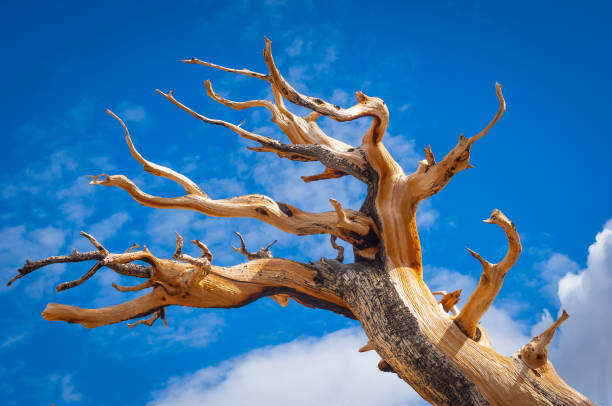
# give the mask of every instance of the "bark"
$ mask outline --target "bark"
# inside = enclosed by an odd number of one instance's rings
[[[499,264],[491,264],[471,250],[484,269],[479,285],[461,311],[456,306],[461,292],[433,292],[444,296],[438,303],[424,281],[416,214],[420,202],[442,190],[459,171],[470,168],[471,147],[488,133],[506,110],[500,84],[494,86],[500,106],[492,120],[481,132],[467,139],[462,134],[457,145],[438,163],[430,145],[425,150],[425,158],[414,173],[406,174],[382,143],[390,115],[382,99],[355,92],[357,103],[348,109],[299,93],[283,78],[272,57],[271,43],[267,38],[264,53],[268,74],[229,68],[195,59],[184,61],[262,80],[270,85],[274,100],[230,101],[215,93],[209,80],[205,84],[207,94],[214,100],[233,109],[266,108],[290,142],[284,143],[246,130],[241,126],[203,116],[175,99],[172,91],[159,93],[176,106],[205,123],[223,126],[261,146],[249,148],[257,152],[273,152],[279,157],[299,161],[319,161],[325,168],[322,173],[302,178],[308,183],[350,175],[367,184],[367,196],[359,211],[346,208],[331,197],[331,211],[314,214],[261,195],[248,195],[214,201],[192,180],[171,169],[146,160],[136,149],[128,130],[119,117],[108,111],[123,127],[130,152],[147,172],[176,181],[186,192],[182,197],[149,196],[124,175],[94,175],[91,185],[116,186],[128,192],[138,203],[155,208],[193,210],[209,216],[255,218],[292,234],[329,234],[332,246],[338,250],[338,257],[305,264],[271,256],[270,245],[251,253],[239,232],[240,247],[233,249],[246,257],[247,262],[227,268],[214,265],[212,252],[198,240],[191,241],[203,251],[199,258],[183,254],[183,240],[178,234],[173,259],[158,258],[145,247],[134,246],[123,253],[111,253],[92,236],[82,233],[95,247],[95,251],[51,257],[25,264],[8,284],[51,263],[97,261],[86,275],[58,286],[58,291],[76,287],[92,277],[104,265],[119,273],[146,279],[136,286],[114,286],[121,292],[151,289],[148,293],[131,301],[99,309],[85,309],[71,305],[49,304],[42,315],[48,320],[59,320],[92,328],[139,318],[130,328],[142,323],[151,327],[158,318],[164,321],[166,308],[173,305],[206,308],[230,308],[244,306],[263,297],[271,297],[284,307],[291,298],[306,306],[329,310],[360,321],[370,341],[359,351],[375,350],[381,358],[379,369],[396,374],[433,405],[568,405],[593,404],[559,377],[547,357],[547,348],[556,328],[569,316],[565,316],[510,357],[503,357],[494,350],[483,327],[478,324],[502,287],[503,279],[521,253],[520,241],[515,225],[496,209],[487,222],[501,226],[508,237],[509,253]],[[321,115],[342,122],[365,117],[371,119],[371,126],[362,137],[360,146],[354,147],[325,134],[315,122]],[[356,262],[343,265],[344,249],[335,243],[338,238],[352,244]],[[285,107],[287,101],[313,111],[305,117],[296,116]],[[135,260],[147,262],[148,266],[132,264]]]

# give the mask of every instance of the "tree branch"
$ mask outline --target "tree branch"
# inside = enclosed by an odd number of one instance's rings
[[[497,264],[493,264],[483,259],[480,255],[473,251],[468,249],[471,254],[481,263],[483,270],[480,280],[475,290],[466,303],[459,314],[454,321],[463,332],[469,337],[477,341],[480,337],[480,333],[477,329],[478,322],[488,309],[494,300],[501,288],[505,276],[511,267],[515,264],[519,257],[522,249],[520,239],[517,231],[513,223],[500,211],[495,209],[487,220],[483,221],[487,223],[498,225],[505,231],[509,244],[508,252],[502,261]]]
[[[530,368],[534,370],[542,368],[547,364],[548,360],[547,356],[548,352],[548,347],[554,336],[556,329],[565,321],[569,318],[569,314],[564,309],[561,316],[547,329],[542,333],[534,338],[527,344],[520,349],[517,356]]]
[[[199,259],[182,253],[182,238],[177,234],[177,247],[174,256],[177,260],[157,258],[145,247],[140,251],[111,254],[91,236],[81,233],[97,245],[99,256],[76,253],[62,257],[52,257],[29,263],[31,268],[38,268],[58,262],[81,262],[85,260],[97,260],[96,267],[126,265],[133,261],[141,260],[151,264],[148,268],[148,280],[136,286],[125,286],[113,285],[119,292],[132,292],[152,288],[150,293],[125,303],[98,309],[85,309],[74,306],[49,303],[42,316],[49,321],[59,320],[79,324],[91,328],[147,316],[153,314],[152,318],[134,323],[131,327],[140,324],[152,325],[160,316],[164,320],[164,308],[170,305],[210,308],[228,308],[244,306],[262,297],[269,296],[286,306],[290,296],[306,306],[328,309],[350,317],[354,317],[344,302],[333,289],[325,286],[317,269],[289,260],[274,258],[261,258],[231,267],[219,267],[210,264],[211,255],[205,245],[196,240],[203,253]],[[66,288],[74,287],[92,276],[88,274]],[[261,250],[269,253],[270,244]]]
[[[289,233],[301,235],[320,234],[329,234],[337,236],[354,245],[363,245],[363,235],[375,227],[371,219],[362,213],[351,210],[346,211],[351,220],[349,228],[337,223],[335,212],[315,213],[305,212],[285,203],[276,202],[267,196],[259,195],[248,195],[225,199],[214,200],[204,193],[195,183],[185,176],[170,169],[145,160],[135,148],[127,131],[126,138],[133,156],[151,173],[171,179],[182,185],[188,193],[184,196],[169,198],[150,195],[142,191],[129,179],[122,175],[110,175],[105,174],[94,176],[90,184],[108,186],[116,186],[127,191],[136,201],[145,206],[157,208],[171,208],[197,211],[210,216],[221,217],[245,217],[254,218],[274,226]],[[371,246],[362,248],[371,250]],[[353,232],[359,230],[358,236]],[[239,127],[235,126],[240,131],[244,131]]]
[[[470,148],[474,143],[488,133],[488,132],[504,113],[506,106],[502,93],[500,84],[496,83],[495,89],[500,105],[496,114],[489,124],[478,134],[466,139],[461,133],[459,142],[440,162],[436,163],[430,145],[425,151],[427,160],[426,165],[421,167],[414,173],[408,176],[409,193],[414,196],[415,201],[419,201],[427,198],[437,193],[445,187],[453,176],[462,170],[472,167],[469,161],[470,155]]]
[[[261,147],[247,147],[248,149],[259,152],[273,152],[279,157],[297,161],[318,161],[329,168],[343,174],[349,174],[362,181],[367,182],[369,178],[365,166],[365,162],[360,152],[346,144],[325,135],[314,121],[295,116],[289,112],[281,113],[274,105],[274,110],[278,112],[277,119],[272,119],[288,136],[294,144],[284,144],[272,138],[253,133],[244,129],[239,125],[235,125],[222,120],[211,119],[200,114],[178,101],[174,96],[172,90],[167,93],[156,90],[173,104],[198,119],[209,124],[219,125],[232,130],[245,139],[260,143]],[[214,94],[210,88],[213,99],[229,105],[237,104]],[[260,100],[255,103],[266,102]]]
[[[267,258],[273,258],[272,252],[268,249],[278,241],[276,240],[269,244],[265,247],[255,252],[251,252],[247,251],[242,235],[238,232],[234,232],[239,238],[241,246],[240,248],[232,247],[234,251],[242,254],[249,260]]]

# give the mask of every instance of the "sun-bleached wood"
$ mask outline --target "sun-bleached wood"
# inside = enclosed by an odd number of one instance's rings
[[[517,356],[530,368],[534,370],[544,367],[548,361],[548,347],[554,336],[556,329],[565,321],[569,318],[569,314],[564,309],[561,315],[551,326],[538,336],[534,337],[531,341],[521,348]]]
[[[135,244],[124,253],[111,253],[91,235],[82,233],[96,249],[27,262],[7,284],[53,263],[96,261],[92,268],[80,278],[58,285],[58,292],[81,285],[105,265],[120,274],[143,278],[144,282],[130,286],[113,285],[119,292],[149,291],[138,298],[112,306],[96,309],[50,303],[43,312],[44,319],[77,323],[90,328],[136,319],[129,327],[164,321],[167,307],[231,308],[244,306],[263,297],[271,297],[284,307],[292,299],[306,306],[329,310],[360,322],[369,340],[359,351],[375,350],[380,357],[379,370],[395,373],[433,405],[585,405],[593,403],[565,383],[556,373],[546,353],[555,329],[568,317],[564,314],[554,325],[508,358],[497,353],[484,328],[478,324],[502,287],[504,277],[521,254],[520,240],[514,224],[498,210],[494,210],[487,222],[503,227],[509,243],[508,255],[498,264],[492,264],[470,250],[484,269],[478,286],[460,311],[457,305],[461,291],[431,291],[425,283],[416,218],[419,203],[441,191],[457,173],[470,167],[471,148],[489,132],[504,114],[506,106],[499,83],[494,86],[499,105],[496,113],[482,131],[471,137],[460,136],[457,145],[439,161],[429,144],[424,150],[425,158],[412,173],[406,173],[382,143],[389,121],[389,110],[382,99],[355,92],[356,104],[346,108],[300,93],[283,77],[272,56],[271,40],[265,39],[264,61],[269,73],[230,68],[193,58],[183,61],[257,79],[270,86],[273,100],[234,101],[216,94],[209,79],[203,83],[209,98],[235,110],[264,108],[288,140],[284,142],[246,130],[245,122],[237,125],[200,114],[176,98],[173,91],[157,91],[172,104],[204,123],[224,127],[257,145],[247,147],[254,152],[269,152],[293,161],[319,162],[324,170],[301,178],[306,182],[322,181],[350,175],[367,185],[367,197],[359,210],[349,209],[330,196],[331,211],[314,214],[260,194],[213,200],[198,184],[182,174],[144,158],[136,148],[127,127],[117,115],[108,111],[122,126],[130,152],[148,173],[171,180],[182,187],[186,194],[176,197],[153,196],[143,191],[124,175],[93,175],[90,184],[122,188],[139,203],[154,208],[193,210],[208,216],[253,218],[295,235],[328,234],[338,257],[304,263],[273,257],[269,245],[255,252],[247,251],[243,236],[237,232],[241,245],[233,250],[246,257],[247,262],[229,267],[215,266],[213,255],[202,241],[191,241],[202,253],[196,258],[183,252],[183,238],[177,234],[174,258],[160,258]],[[323,132],[316,121],[323,116],[339,122],[370,119],[370,127],[356,138],[360,145],[352,146]],[[339,238],[352,246],[356,262],[344,264],[344,248],[336,243]],[[303,117],[289,112],[287,102],[309,109],[310,113]],[[443,296],[438,302],[433,294]],[[132,263],[143,260],[147,265]]]
[[[479,340],[480,332],[477,328],[478,322],[486,312],[499,292],[506,274],[518,259],[522,250],[520,239],[517,231],[513,223],[500,211],[495,209],[484,223],[495,224],[501,227],[505,232],[509,242],[509,246],[507,254],[501,262],[497,264],[492,264],[485,260],[477,253],[468,248],[469,253],[480,262],[483,268],[483,272],[476,288],[454,321],[467,336],[475,340]]]

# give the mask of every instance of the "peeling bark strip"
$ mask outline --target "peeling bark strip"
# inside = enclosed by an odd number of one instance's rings
[[[93,175],[91,185],[115,186],[126,191],[140,204],[155,208],[193,210],[209,216],[254,218],[295,235],[328,234],[338,257],[305,264],[272,256],[271,244],[254,252],[248,251],[241,233],[236,232],[241,246],[233,250],[247,258],[247,262],[227,268],[213,265],[213,255],[202,241],[190,241],[203,252],[198,258],[183,253],[183,238],[178,234],[173,259],[159,258],[135,244],[122,253],[111,253],[91,235],[81,232],[97,250],[47,258],[25,264],[6,285],[48,265],[58,263],[96,261],[92,268],[78,279],[60,284],[57,291],[73,288],[93,277],[102,266],[122,274],[146,279],[135,286],[113,286],[120,292],[150,291],[134,300],[95,310],[50,303],[43,312],[44,319],[76,323],[93,328],[139,318],[128,326],[151,325],[160,318],[165,324],[165,311],[170,305],[206,308],[231,308],[245,306],[263,297],[270,297],[285,307],[292,298],[302,305],[328,310],[359,320],[370,341],[358,351],[375,350],[381,357],[378,369],[396,374],[433,405],[589,405],[594,404],[559,378],[547,356],[547,349],[557,327],[569,317],[565,312],[551,327],[522,347],[513,357],[503,357],[494,350],[484,328],[478,324],[500,290],[505,276],[517,260],[522,249],[516,226],[497,209],[486,222],[496,224],[505,231],[509,244],[508,255],[498,264],[489,263],[474,251],[469,251],[481,264],[484,270],[478,286],[461,311],[456,307],[461,291],[432,292],[442,296],[439,304],[423,280],[421,249],[415,216],[420,202],[441,191],[460,170],[471,168],[469,161],[472,145],[485,136],[503,114],[506,106],[499,83],[494,87],[500,105],[494,117],[481,132],[467,139],[462,134],[457,145],[438,162],[429,144],[416,171],[407,175],[383,145],[383,138],[390,118],[384,101],[356,91],[356,104],[347,109],[298,92],[282,76],[273,59],[270,40],[266,39],[264,57],[268,73],[228,68],[194,58],[182,61],[266,81],[270,86],[274,100],[231,101],[216,94],[210,81],[205,82],[207,96],[232,109],[266,108],[290,143],[286,143],[248,131],[240,125],[206,117],[178,101],[171,91],[159,93],[176,106],[204,123],[222,126],[259,145],[248,149],[257,152],[273,152],[279,157],[301,162],[318,161],[325,167],[321,173],[301,178],[307,183],[350,175],[367,184],[367,196],[359,211],[343,207],[339,201],[329,198],[333,211],[311,213],[260,194],[213,200],[193,180],[167,167],[148,161],[136,150],[127,127],[117,115],[107,110],[122,126],[130,153],[148,173],[172,180],[184,188],[185,195],[171,198],[146,194],[124,175]],[[323,115],[341,123],[365,117],[372,121],[359,146],[351,146],[324,133],[316,122]],[[340,238],[352,246],[356,263],[344,265],[344,248],[335,242]],[[286,106],[287,101],[313,111],[302,118],[290,112]],[[149,266],[137,265],[132,261],[145,261]]]

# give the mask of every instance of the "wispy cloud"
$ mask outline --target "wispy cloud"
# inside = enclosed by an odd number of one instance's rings
[[[141,122],[145,121],[147,117],[146,112],[144,107],[140,105],[134,105],[130,103],[126,102],[122,102],[119,106],[120,110],[120,116],[123,120],[127,121],[136,122]]]
[[[0,228],[0,263],[2,267],[0,274],[2,280],[7,280],[15,274],[17,269],[23,265],[26,259],[34,259],[55,254],[64,244],[66,234],[64,230],[51,226],[30,230],[24,225]],[[62,263],[53,266],[28,284],[25,291],[31,296],[38,297],[58,280],[59,276],[65,267]],[[0,286],[0,290],[7,290],[3,282]]]
[[[61,374],[55,374],[50,377],[50,381],[54,384],[59,386],[59,391],[61,399],[66,403],[73,403],[80,402],[83,398],[82,394],[77,391],[72,381],[72,375],[68,374],[63,375]]]

